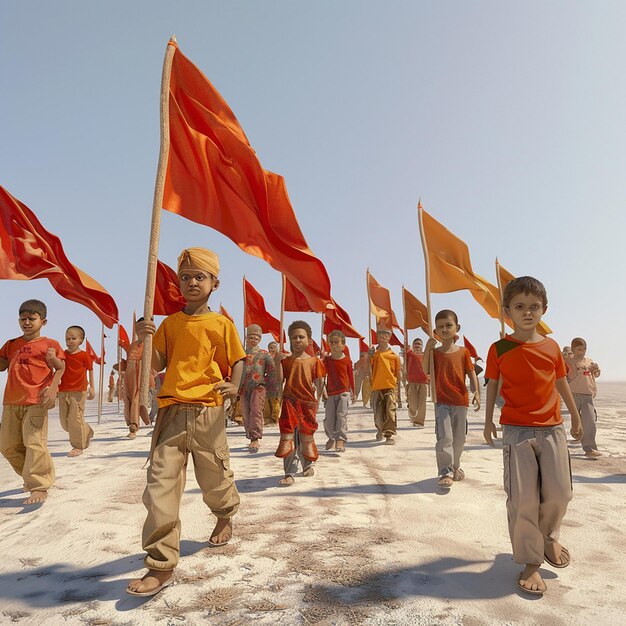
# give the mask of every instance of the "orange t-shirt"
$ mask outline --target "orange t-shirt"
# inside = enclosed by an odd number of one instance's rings
[[[65,349],[65,369],[59,385],[59,391],[85,391],[87,388],[87,371],[93,371],[93,366],[92,361],[87,352],[80,350],[71,354]]]
[[[504,400],[504,405],[501,410],[500,423],[505,424],[530,427],[534,426],[545,427],[561,424],[560,399],[555,384],[556,380],[566,375],[566,366],[558,344],[549,337],[535,343],[521,342],[507,335],[491,346],[488,355],[485,375],[489,380],[502,378],[501,394]]]
[[[436,396],[436,403],[454,406],[468,406],[469,398],[466,383],[466,375],[474,370],[469,351],[464,347],[460,347],[455,352],[445,353],[438,349],[433,350]]]
[[[153,337],[153,348],[165,356],[166,362],[166,370],[162,385],[158,395],[159,407],[165,407],[174,404],[202,404],[208,406],[219,406],[223,404],[223,396],[214,389],[215,384],[222,382],[229,373],[234,364],[241,360],[245,359],[246,355],[234,324],[226,317],[215,312],[194,316],[188,315],[181,311],[165,318]]]
[[[351,360],[347,355],[339,359],[333,359],[330,355],[324,358],[324,365],[326,369],[327,373],[326,389],[329,396],[336,395],[350,391],[354,394],[354,381],[353,368]]]
[[[325,374],[324,365],[318,357],[310,357],[306,359],[301,359],[290,356],[282,360],[283,374],[285,381],[283,396],[288,396],[298,401],[311,402],[316,402],[314,381],[323,378]]]
[[[371,390],[394,389],[397,385],[398,376],[400,375],[401,365],[400,358],[390,349],[383,351],[376,350],[371,357],[370,361],[372,370],[371,381]]]
[[[65,360],[65,355],[59,343],[52,339],[41,337],[27,341],[21,337],[7,341],[0,349],[0,357],[9,361],[8,374],[5,390],[3,404],[8,405],[35,405],[40,404],[39,396],[45,387],[49,386],[53,379],[53,373],[45,360],[48,348],[54,348],[56,357]]]
[[[407,382],[425,384],[429,382],[429,377],[425,373],[423,369],[423,353],[417,354],[413,350],[409,349],[406,354]]]

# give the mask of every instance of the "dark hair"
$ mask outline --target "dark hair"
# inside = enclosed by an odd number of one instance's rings
[[[309,340],[312,336],[312,330],[310,326],[307,322],[300,320],[296,320],[289,325],[288,330],[288,336],[291,337],[292,331],[296,329],[301,329],[305,331]]]
[[[20,306],[19,311],[19,315],[22,315],[24,313],[31,313],[38,314],[42,320],[47,318],[47,307],[42,301],[33,299],[23,302]]]
[[[453,311],[448,309],[445,309],[438,312],[435,317],[435,322],[440,319],[442,319],[450,317],[454,320],[455,324],[458,325],[458,318],[457,314]]]
[[[75,329],[79,331],[82,335],[82,340],[84,340],[86,335],[85,331],[81,326],[75,325],[71,325],[73,326],[69,326],[66,330],[66,332],[72,329]]]
[[[328,341],[330,342],[331,338],[334,336],[339,337],[341,341],[345,344],[346,343],[346,339],[345,334],[341,331],[337,329],[331,331],[328,335]]]
[[[522,276],[512,280],[505,286],[503,294],[503,306],[508,308],[513,297],[522,293],[526,295],[531,294],[540,298],[544,307],[548,304],[546,289],[540,281],[530,276]]]
[[[586,349],[587,345],[586,342],[583,338],[577,337],[571,340],[571,349],[572,349],[577,346],[581,345],[585,347]]]

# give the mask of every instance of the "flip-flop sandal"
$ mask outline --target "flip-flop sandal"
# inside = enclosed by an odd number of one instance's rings
[[[464,480],[465,476],[465,475],[464,471],[460,468],[454,472],[453,479],[455,481],[460,481]]]
[[[518,588],[524,592],[533,595],[543,595],[547,590],[547,586],[543,582],[543,589],[539,589],[535,590],[527,588],[521,584],[521,579],[522,573],[520,573],[517,583]]]
[[[287,476],[279,481],[278,486],[281,487],[286,487],[291,486],[294,484],[295,480],[293,476]]]
[[[130,590],[127,586],[126,590],[126,594],[127,593],[134,596],[144,597],[148,597],[153,596],[157,594],[173,582],[173,577],[172,577],[166,581],[158,587],[150,591],[146,592],[137,592]]]
[[[560,556],[561,562],[557,563],[553,561],[544,553],[544,558],[547,563],[551,566],[555,568],[563,568],[567,567],[570,563],[571,558],[569,552],[566,548],[562,546]]]
[[[453,480],[450,476],[445,476],[440,478],[438,482],[438,486],[442,488],[449,489],[453,484]]]

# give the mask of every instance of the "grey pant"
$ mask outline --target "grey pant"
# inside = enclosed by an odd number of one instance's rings
[[[300,450],[300,436],[297,427],[294,431],[294,437],[295,451],[291,454],[283,459],[284,470],[285,476],[290,476],[295,477],[298,472],[300,463],[302,466],[302,471],[305,471],[315,463],[309,460],[305,459]]]
[[[507,510],[509,530],[515,561],[524,564],[541,564],[544,559],[544,543],[558,541],[560,526],[572,496],[571,474],[566,434],[562,425],[542,428],[503,425],[504,487],[507,497]]]
[[[351,396],[351,392],[342,392],[344,393],[333,395],[329,395],[325,407],[324,429],[326,434],[329,439],[347,441],[348,420],[347,422],[349,405]]]
[[[459,469],[461,457],[466,439],[467,427],[467,407],[435,403],[436,456],[439,476],[452,476],[455,470]]]
[[[584,451],[588,452],[592,450],[597,450],[596,437],[596,414],[593,402],[593,396],[590,394],[581,394],[575,393],[573,395],[576,405],[581,417],[583,433],[581,444]]]

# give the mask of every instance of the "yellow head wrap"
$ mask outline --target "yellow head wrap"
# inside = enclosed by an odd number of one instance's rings
[[[178,273],[185,268],[194,268],[203,270],[211,274],[217,278],[219,271],[219,258],[217,254],[207,249],[196,247],[184,249],[178,258]]]

